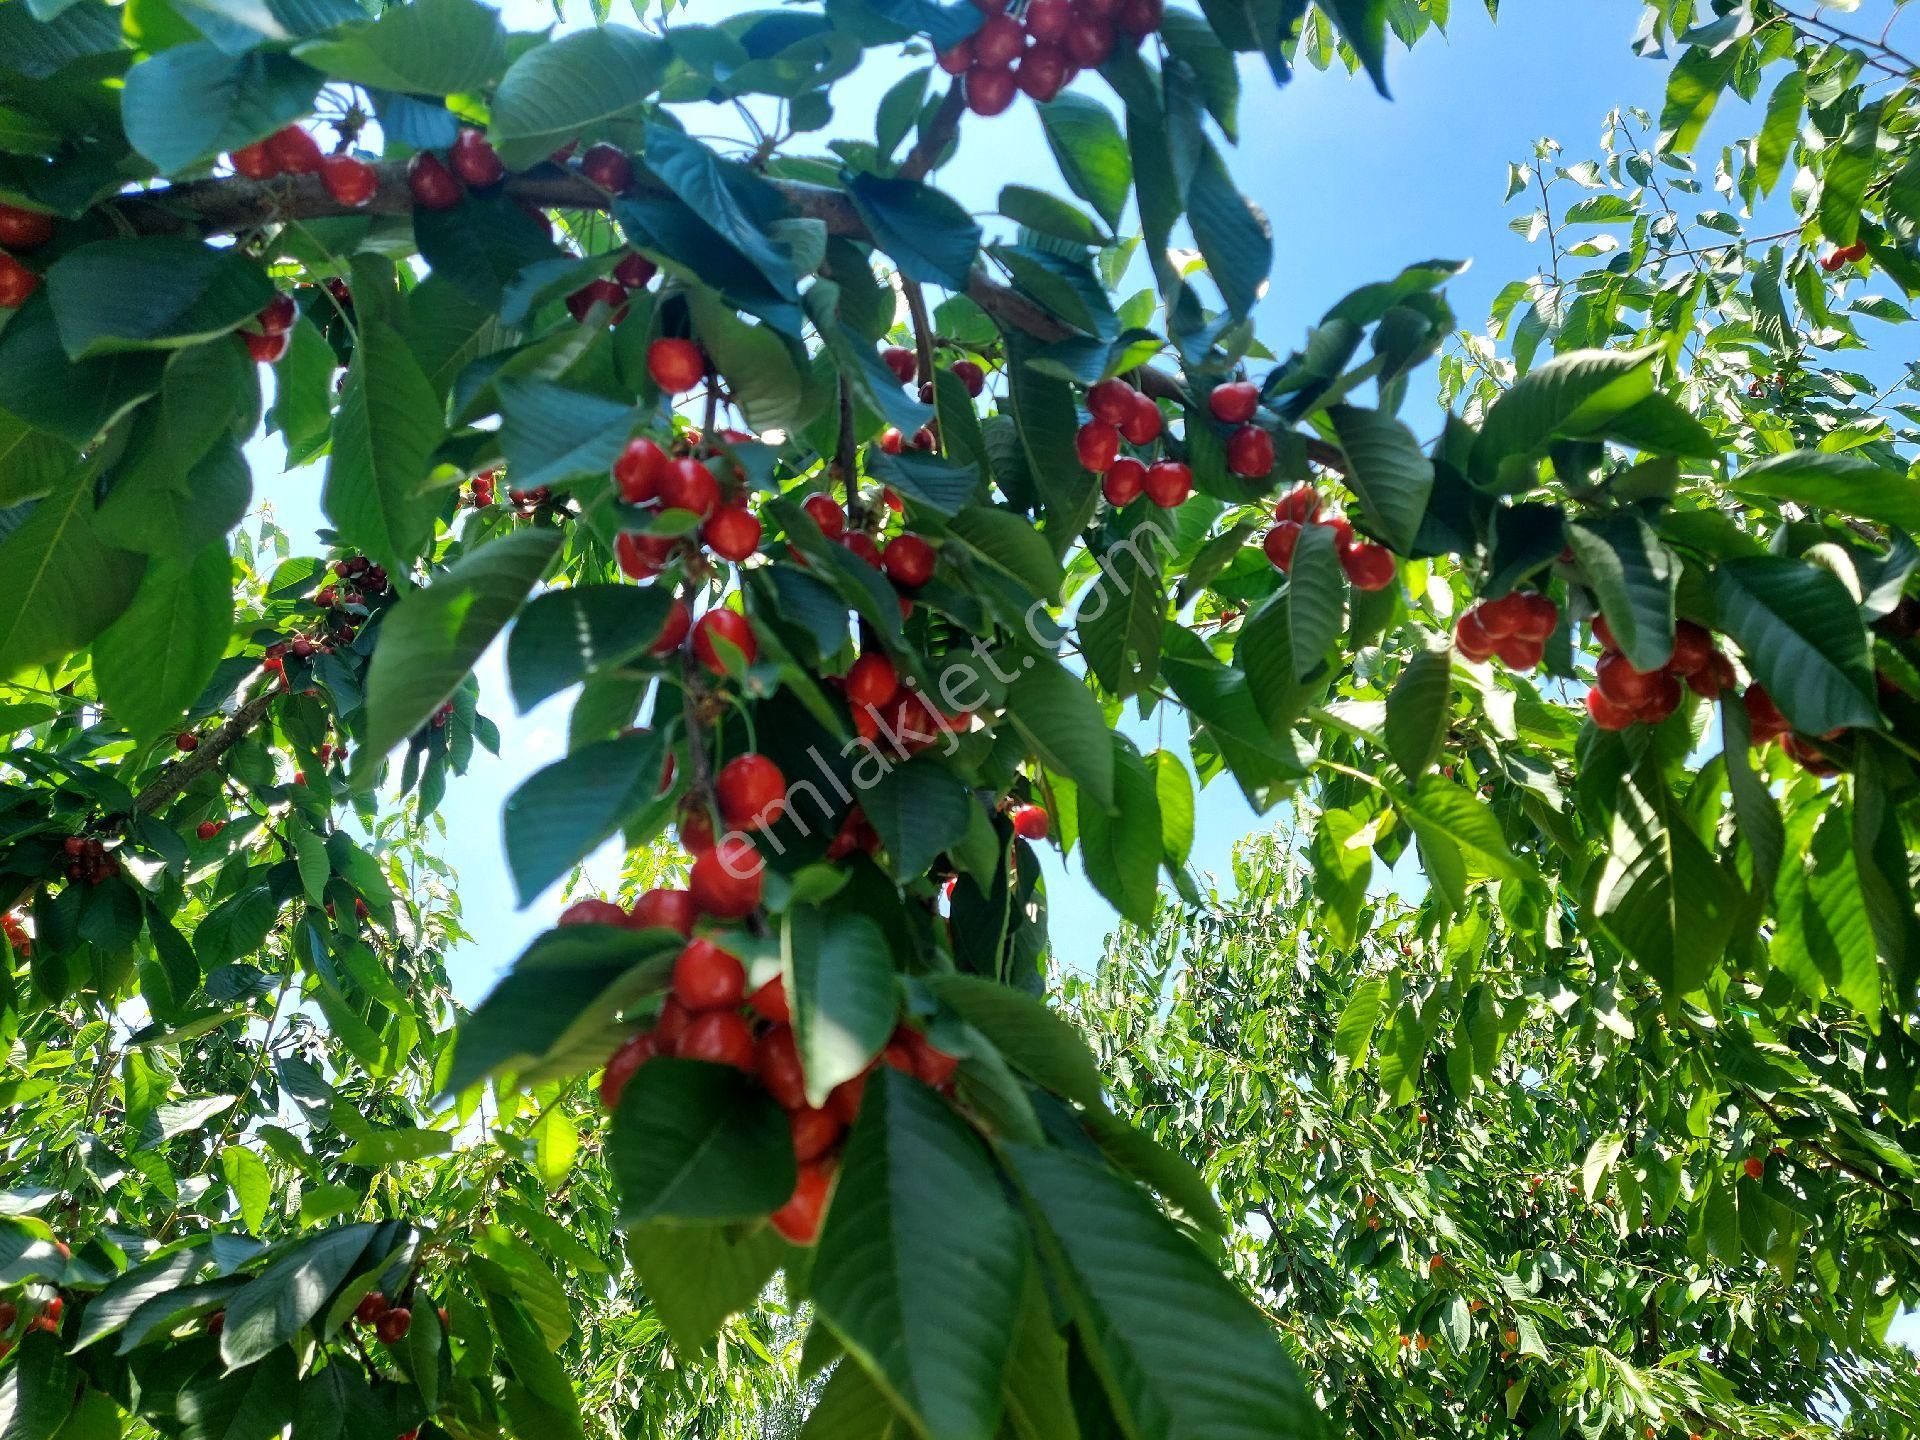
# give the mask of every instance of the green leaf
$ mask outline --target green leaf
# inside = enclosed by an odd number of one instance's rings
[[[1140,545],[1138,531],[1101,554],[1099,572],[1081,600],[1075,618],[1080,647],[1090,669],[1107,691],[1127,698],[1141,693],[1153,685],[1158,669],[1160,644],[1167,606],[1152,547]],[[1158,537],[1158,530],[1145,530],[1148,537]]]
[[[782,1205],[792,1193],[796,1177],[791,1138],[783,1113],[756,1080],[728,1066],[660,1057],[643,1065],[625,1087],[607,1139],[607,1163],[618,1189],[620,1223],[657,1222],[700,1225],[760,1219]]]
[[[1359,59],[1382,96],[1390,98],[1384,74],[1387,18],[1390,7],[1386,0],[1328,0],[1323,7],[1339,32],[1340,37]]]
[[[1728,482],[1740,494],[1781,499],[1882,523],[1913,533],[1920,533],[1920,486],[1900,471],[1857,452],[1844,454],[1802,449],[1768,457],[1738,470]]]
[[[962,546],[975,563],[1017,584],[1021,590],[1038,599],[1058,601],[1065,573],[1046,540],[1027,520],[1008,511],[988,506],[970,506],[953,516],[950,528],[952,540]]]
[[[877,923],[863,914],[795,906],[783,915],[781,934],[782,975],[792,1017],[793,1035],[804,1073],[809,1104],[821,1107],[834,1086],[861,1074],[887,1043],[899,1013],[899,998],[896,977],[886,938]]]
[[[374,1168],[410,1163],[433,1156],[451,1154],[453,1137],[446,1132],[416,1127],[375,1129],[347,1149],[340,1159],[342,1164]]]
[[[656,123],[647,128],[645,164],[675,195],[755,269],[774,294],[789,300],[797,296],[796,267],[789,253],[774,242],[771,228],[787,216],[787,206],[777,190],[753,171],[735,162],[723,160],[704,144],[678,130]]]
[[[965,292],[979,250],[981,230],[965,208],[942,191],[915,180],[883,178],[869,173],[843,175],[847,191],[878,248],[892,258],[901,274],[920,283],[942,285],[956,292]]]
[[[278,1350],[256,1366],[221,1375],[211,1365],[197,1374],[180,1391],[177,1405],[181,1440],[267,1440],[282,1433],[293,1417],[294,1401],[297,1392],[296,1363],[292,1350]]]
[[[1339,1017],[1334,1038],[1334,1053],[1345,1069],[1352,1070],[1362,1066],[1383,1013],[1389,986],[1384,977],[1369,976],[1356,983]]]
[[[1113,756],[1104,712],[1083,681],[1050,657],[1028,655],[1020,658],[1025,671],[1009,687],[1006,699],[1006,714],[1044,766],[1075,781],[1083,797],[1110,811],[1114,804]]]
[[[971,502],[980,491],[980,471],[977,465],[960,463],[932,455],[910,454],[891,455],[872,447],[866,454],[866,469],[871,478],[894,490],[908,501],[945,517],[952,517]]]
[[[1186,766],[1178,756],[1166,750],[1157,750],[1144,757],[1154,779],[1161,823],[1162,860],[1170,873],[1178,872],[1187,862],[1194,838],[1195,808],[1191,779]]]
[[[1693,149],[1731,77],[1745,45],[1689,46],[1670,72],[1661,114],[1658,150],[1664,153],[1685,154]]]
[[[534,773],[506,800],[503,817],[506,854],[519,904],[525,906],[582,860],[661,789],[663,749],[659,732],[648,728],[587,745]]]
[[[1452,670],[1451,651],[1427,649],[1416,653],[1407,663],[1387,700],[1384,733],[1387,751],[1408,781],[1418,781],[1438,758],[1449,727]]]
[[[1459,856],[1456,864],[1464,867],[1463,879],[1481,875],[1498,880],[1537,884],[1540,878],[1527,862],[1513,855],[1494,812],[1483,799],[1461,785],[1433,773],[1422,777],[1412,796],[1398,803],[1422,844],[1422,856],[1428,863],[1429,876],[1438,887],[1444,880],[1434,869],[1443,857]]]
[[[1810,844],[1782,870],[1777,891],[1778,913],[1769,949],[1769,962],[1789,974],[1811,1000],[1819,1001],[1831,990],[1849,1003],[1877,1033],[1882,1006],[1880,965],[1853,846],[1852,828],[1846,806],[1834,805],[1819,819]]]
[[[698,286],[689,288],[688,299],[701,345],[727,384],[728,393],[745,417],[749,428],[758,433],[797,428],[805,417],[805,397],[801,374],[789,345],[771,326],[749,324],[711,293]]]
[[[603,24],[528,47],[510,66],[494,93],[488,134],[510,168],[520,168],[539,160],[578,135],[595,133],[609,120],[640,108],[657,88],[672,56],[663,40],[625,27]]]
[[[92,499],[93,477],[90,470],[74,474],[63,489],[38,502],[17,529],[0,542],[0,678],[11,678],[37,665],[53,662],[85,647],[112,623],[134,598],[144,562],[140,556],[107,547],[99,538]]]
[[[1335,535],[1330,526],[1310,525],[1300,531],[1284,593],[1295,680],[1302,683],[1325,665],[1327,654],[1342,630],[1345,587],[1335,547]]]
[[[1159,1215],[1144,1194],[1094,1161],[1067,1153],[1012,1143],[1005,1151],[1037,1223],[1045,1228],[1045,1252],[1110,1402],[1130,1434],[1142,1436],[1312,1436],[1320,1433],[1319,1417],[1269,1323],[1194,1244]]]
[[[647,1299],[683,1358],[690,1360],[709,1348],[728,1318],[753,1306],[787,1253],[786,1243],[771,1227],[757,1227],[740,1233],[726,1227],[695,1227],[643,1224],[630,1229],[626,1245]]]
[[[1757,138],[1755,172],[1760,194],[1769,194],[1777,183],[1798,133],[1806,96],[1805,74],[1796,67],[1788,71],[1776,85],[1768,101],[1764,121]]]
[[[1018,224],[1047,236],[1074,244],[1096,247],[1106,243],[1109,237],[1093,220],[1067,202],[1048,192],[1019,185],[1006,185],[1000,190],[997,206],[1000,212]]]
[[[1077,196],[1089,203],[1111,229],[1118,227],[1132,183],[1132,161],[1127,142],[1106,107],[1086,96],[1070,92],[1038,107],[1046,138],[1066,182]]]
[[[1653,671],[1662,668],[1671,656],[1675,629],[1675,598],[1680,568],[1671,551],[1638,515],[1624,514],[1573,522],[1566,527],[1566,538],[1599,603],[1616,644],[1638,671]]]
[[[39,432],[11,415],[0,412],[0,509],[43,497],[49,493],[77,462],[74,450],[55,436]]]
[[[1064,555],[1092,517],[1099,500],[1099,479],[1080,465],[1074,439],[1080,422],[1072,388],[1066,381],[1026,364],[1030,346],[1008,335],[1010,401],[1002,410],[1010,409],[1034,484],[1045,512],[1046,540],[1056,555]]]
[[[1507,492],[1532,487],[1534,462],[1553,438],[1588,439],[1604,434],[1609,423],[1653,395],[1652,365],[1662,350],[1657,346],[1635,351],[1579,350],[1560,355],[1522,376],[1489,408],[1468,460],[1474,481],[1484,488]]]
[[[1327,411],[1335,439],[1348,458],[1346,482],[1358,497],[1366,527],[1397,554],[1411,551],[1433,488],[1433,466],[1406,425],[1384,412],[1338,404]]]
[[[439,500],[426,486],[432,456],[443,435],[442,403],[400,334],[384,321],[364,319],[344,385],[321,502],[338,531],[341,544],[359,549],[396,576],[407,574],[414,559],[430,537]]]
[[[1080,838],[1087,878],[1127,919],[1144,928],[1152,925],[1157,897],[1157,877],[1161,859],[1161,829],[1156,782],[1132,744],[1117,733],[1112,738],[1115,813],[1089,806],[1079,814]]]
[[[113,351],[178,347],[223,335],[254,317],[273,295],[273,287],[257,264],[233,247],[217,248],[181,235],[95,241],[67,253],[46,272],[46,284],[63,348],[75,361]]]
[[[965,784],[943,765],[923,757],[895,766],[860,796],[861,809],[880,836],[895,874],[904,877],[922,874],[940,854],[959,844],[967,834],[975,802]]]
[[[324,79],[320,72],[281,53],[257,51],[231,56],[210,43],[194,41],[159,50],[128,70],[121,100],[122,119],[128,141],[163,174],[175,176],[220,152],[238,149],[312,113],[315,98]]]
[[[499,311],[508,286],[521,272],[555,259],[557,253],[547,225],[501,189],[467,193],[459,204],[445,209],[415,208],[413,226],[418,253],[435,274],[442,277],[475,304]],[[524,316],[506,315],[504,323],[523,324]]]
[[[62,1429],[73,1408],[76,1389],[86,1386],[73,1363],[67,1358],[57,1335],[26,1333],[20,1341],[20,1355],[0,1386],[0,1433],[8,1440],[52,1440]]]
[[[512,482],[521,489],[563,484],[585,474],[607,475],[633,429],[637,418],[632,406],[544,381],[516,379],[502,379],[498,385],[502,415],[501,440]]]
[[[452,694],[486,648],[517,613],[559,547],[561,535],[557,530],[526,530],[504,536],[466,554],[426,588],[410,595],[386,615],[367,674],[367,734],[359,749],[361,774],[371,774],[382,757],[399,741],[417,732]]]
[[[1237,319],[1245,316],[1265,291],[1272,258],[1272,230],[1265,216],[1238,191],[1216,147],[1210,140],[1203,142],[1189,188],[1188,217],[1196,243],[1207,262],[1208,273],[1219,288],[1229,315]]]
[[[620,666],[645,653],[661,632],[673,597],[665,588],[610,584],[588,584],[551,591],[536,597],[514,625],[506,648],[509,683],[516,705],[522,713],[599,670]]]
[[[93,664],[96,686],[109,711],[136,736],[149,741],[177,724],[204,689],[224,653],[233,622],[231,560],[224,544],[215,542],[186,563],[163,559],[150,562],[130,606],[93,644]]]
[[[347,1279],[366,1252],[377,1227],[363,1222],[309,1235],[290,1244],[229,1303],[220,1343],[221,1357],[233,1370],[253,1363],[285,1345],[324,1309],[337,1288]]]
[[[1783,556],[1754,556],[1723,560],[1713,571],[1712,592],[1719,626],[1739,644],[1748,665],[1796,729],[1816,736],[1841,727],[1881,728],[1867,634],[1857,606],[1839,578],[1823,566]]]
[[[941,1003],[982,1033],[1007,1061],[1047,1089],[1086,1108],[1095,1109],[1104,1105],[1102,1079],[1081,1032],[1034,996],[979,976],[949,974],[926,977],[925,983]]]
[[[333,79],[395,91],[440,96],[479,90],[506,64],[506,37],[497,12],[475,0],[416,0],[388,8],[373,22],[346,26],[327,38],[296,45],[294,55],[328,74]]]
[[[1862,201],[1876,170],[1881,107],[1878,102],[1866,104],[1851,118],[1838,146],[1827,153],[1826,164],[1821,177],[1817,211],[1821,231],[1836,246],[1851,245],[1859,234]]]
[[[1268,736],[1277,737],[1291,729],[1325,686],[1326,674],[1323,666],[1315,682],[1304,682],[1297,677],[1304,671],[1310,674],[1315,669],[1295,653],[1289,593],[1284,589],[1272,595],[1244,620],[1235,639],[1234,665],[1244,674],[1253,711]]]
[[[44,286],[0,330],[0,408],[36,429],[58,437],[76,448],[87,447],[120,416],[159,389],[168,365],[167,357],[157,352],[133,351],[102,355],[76,364],[65,354]]]
[[[1001,1378],[1009,1355],[1027,1263],[1024,1228],[1008,1201],[985,1146],[949,1105],[918,1081],[883,1067],[869,1080],[862,1112],[849,1141],[814,1269],[813,1297],[821,1315],[869,1375],[931,1440],[993,1440],[1001,1416]]]

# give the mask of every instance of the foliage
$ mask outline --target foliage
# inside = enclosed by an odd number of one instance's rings
[[[1052,836],[1124,916],[1152,918],[1162,876],[1192,904],[1193,786],[1230,779],[1258,809],[1304,800],[1325,969],[1299,1006],[1343,997],[1326,1116],[1360,1073],[1410,1108],[1448,1016],[1489,1040],[1444,1071],[1464,1114],[1511,1047],[1555,1045],[1521,978],[1552,974],[1563,1011],[1618,1017],[1620,1085],[1586,1097],[1558,1063],[1482,1122],[1618,1200],[1619,1227],[1710,1287],[1656,1305],[1741,1358],[1619,1354],[1631,1314],[1573,1315],[1529,1290],[1514,1316],[1581,1349],[1586,1375],[1513,1402],[1543,1435],[1684,1413],[1712,1427],[1803,1425],[1826,1359],[1876,1386],[1880,1327],[1913,1286],[1915,600],[1910,413],[1837,359],[1905,307],[1850,293],[1867,273],[1920,291],[1912,63],[1773,4],[1650,6],[1642,46],[1675,52],[1657,141],[1617,123],[1593,166],[1534,159],[1549,270],[1503,294],[1494,333],[1442,358],[1443,434],[1425,446],[1398,412],[1454,326],[1439,260],[1345,296],[1285,359],[1252,332],[1272,246],[1217,148],[1236,133],[1242,54],[1383,72],[1388,30],[1409,44],[1445,21],[1446,4],[1125,5],[1091,43],[1120,112],[1025,70],[1070,199],[1009,186],[991,240],[927,177],[1012,91],[974,7],[871,0],[697,22],[514,36],[474,0],[386,5],[0,3],[0,665],[12,741],[0,878],[18,897],[0,1013],[8,1040],[6,1435],[726,1434],[1200,1437],[1315,1434],[1321,1421],[1261,1302],[1299,1287],[1244,1268],[1244,1182],[1205,1156],[1205,1176],[1114,1114],[1083,1044],[1047,1005],[1046,893],[1034,847]],[[508,803],[506,853],[527,899],[615,834],[638,854],[616,908],[589,900],[531,946],[456,1030],[439,957],[462,932],[431,834],[445,789],[497,738],[470,671],[503,634],[517,704],[578,687],[567,752]],[[248,537],[245,440],[262,424],[326,468],[327,560]],[[1681,218],[1717,98],[1767,84],[1766,128],[1723,162],[1725,202],[1794,226],[1750,243],[1733,211]],[[872,141],[808,148],[867,49],[922,55],[968,75],[939,95],[922,68],[888,90]],[[1368,871],[1415,848],[1429,889],[1390,968],[1369,941]],[[1386,1375],[1338,1285],[1319,1279],[1309,1374]],[[1818,1146],[1743,1189],[1707,1157],[1776,1136]],[[738,155],[688,132],[681,106],[730,102],[754,136]],[[1189,720],[1187,750],[1139,751],[1120,720],[1165,705]],[[1366,1318],[1461,1335],[1398,1278]],[[1394,1242],[1437,1226],[1436,1190],[1396,1187]],[[1578,1162],[1535,1107],[1561,1093],[1591,1133]],[[1471,1279],[1488,1288],[1511,1257],[1479,1228]],[[1752,1304],[1787,1297],[1827,1328],[1794,1333]],[[1581,718],[1589,618],[1611,636]],[[1672,1186],[1703,1233],[1649,1223]],[[1349,1424],[1388,1419],[1321,1384]],[[1584,225],[1625,226],[1624,244],[1566,238]],[[1873,1425],[1881,1395],[1841,1391]]]

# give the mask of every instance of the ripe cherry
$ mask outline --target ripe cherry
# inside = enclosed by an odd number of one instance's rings
[[[1274,514],[1276,520],[1289,520],[1304,524],[1316,520],[1319,513],[1318,493],[1311,485],[1299,485],[1283,494],[1275,505]]]
[[[1156,402],[1143,392],[1135,392],[1131,413],[1119,426],[1122,437],[1135,446],[1149,445],[1161,434],[1164,427],[1163,417]]]
[[[937,445],[937,440],[933,429],[929,426],[922,426],[914,433],[909,443],[912,449],[922,451],[933,451]]]
[[[668,510],[687,510],[703,518],[713,512],[719,497],[718,482],[708,467],[700,461],[689,457],[681,457],[670,461],[659,483],[657,497],[662,508]]]
[[[649,653],[663,657],[677,652],[685,641],[692,624],[691,613],[684,600],[676,596],[673,600],[659,635],[649,647]]]
[[[740,919],[752,913],[759,905],[764,879],[764,862],[744,836],[725,836],[716,844],[696,857],[690,870],[689,889],[702,912],[720,919]]]
[[[656,575],[667,562],[677,542],[676,537],[651,535],[623,530],[615,537],[615,558],[622,572],[636,580],[649,579]]]
[[[649,437],[637,437],[629,442],[614,462],[612,475],[623,500],[631,504],[644,504],[654,499],[669,462],[667,452]]]
[[[1340,563],[1348,578],[1355,588],[1364,591],[1378,591],[1392,584],[1396,574],[1396,566],[1393,554],[1383,546],[1367,543],[1353,546],[1339,554]]]
[[[858,658],[847,673],[844,683],[845,693],[849,702],[856,707],[880,707],[893,699],[898,689],[897,672],[888,657],[876,651],[870,651]]]
[[[745,971],[738,957],[705,937],[690,941],[675,960],[672,975],[672,995],[691,1013],[735,1008],[742,1002],[745,992]]]
[[[1551,598],[1543,594],[1535,592],[1524,595],[1525,607],[1513,632],[1520,639],[1544,643],[1557,630],[1559,619],[1559,608]]]
[[[1524,595],[1516,591],[1495,599],[1481,601],[1475,608],[1481,625],[1490,637],[1499,640],[1516,634],[1519,625],[1524,619],[1528,608]]]
[[[1251,382],[1242,380],[1216,386],[1208,396],[1209,411],[1214,418],[1224,424],[1243,425],[1250,422],[1258,406],[1259,388]]]
[[[370,1291],[359,1301],[353,1313],[354,1320],[361,1325],[371,1325],[389,1309],[389,1301],[380,1291]]]
[[[250,356],[257,363],[274,364],[284,357],[290,346],[290,334],[284,333],[268,335],[250,331],[241,331],[241,335]]]
[[[730,661],[737,659],[738,663],[751,666],[757,658],[757,642],[747,618],[740,612],[725,608],[715,608],[703,614],[693,628],[693,648],[696,658],[715,674],[728,674]]]
[[[197,736],[189,732],[183,732],[176,736],[176,750],[189,753],[197,749],[200,742]]]
[[[1063,41],[1063,46],[1072,64],[1084,69],[1093,69],[1105,63],[1111,54],[1115,43],[1115,28],[1106,20],[1089,13],[1084,13],[1076,16]]]
[[[668,337],[654,340],[648,349],[646,362],[649,375],[661,389],[670,394],[684,393],[695,387],[706,373],[705,359],[698,345],[690,339]]]
[[[903,386],[911,383],[917,372],[917,356],[913,350],[899,346],[888,346],[881,353],[882,360]]]
[[[693,1015],[676,1047],[676,1053],[680,1058],[730,1066],[750,1074],[754,1071],[755,1049],[752,1033],[746,1021],[733,1010],[716,1009]]]
[[[1753,743],[1759,746],[1786,733],[1792,728],[1769,694],[1759,683],[1749,685],[1742,698],[1749,718]]]
[[[411,1312],[409,1308],[402,1306],[388,1309],[374,1323],[375,1332],[380,1341],[390,1345],[397,1344],[408,1336],[411,1325]]]
[[[1269,560],[1275,567],[1283,572],[1289,571],[1302,527],[1299,522],[1290,519],[1279,521],[1269,530],[1263,542],[1263,548]]]
[[[607,324],[616,324],[627,315],[629,307],[627,290],[612,280],[602,277],[591,281],[568,294],[564,303],[569,313],[576,322],[585,322],[592,314],[596,306],[605,307]]]
[[[829,1199],[833,1175],[832,1168],[820,1161],[800,1166],[795,1190],[789,1200],[770,1215],[770,1223],[782,1236],[795,1245],[810,1246],[816,1242]]]
[[[627,1084],[640,1067],[659,1053],[658,1043],[651,1033],[630,1036],[610,1057],[603,1072],[599,1087],[599,1095],[603,1108],[609,1111],[616,1109],[621,1095]]]
[[[322,167],[323,154],[314,136],[297,125],[289,125],[269,136],[265,142],[268,154],[280,174],[308,174],[318,172]]]
[[[1057,45],[1050,43],[1035,44],[1020,58],[1015,68],[1015,81],[1019,90],[1037,102],[1044,104],[1056,98],[1067,83],[1071,66],[1063,50]]]
[[[761,1018],[780,1025],[790,1024],[791,1015],[782,977],[777,975],[747,996],[747,1003]]]
[[[1034,41],[1051,42],[1060,40],[1065,34],[1073,19],[1073,7],[1069,0],[1029,0],[1023,19],[1027,33]]]
[[[824,494],[813,494],[805,500],[802,507],[818,526],[828,540],[838,540],[846,530],[846,515],[837,503]]]
[[[1711,635],[1706,629],[1690,621],[1682,620],[1677,623],[1672,653],[1667,668],[1676,675],[1690,676],[1709,664],[1715,653]]]
[[[757,551],[762,533],[761,521],[743,505],[723,505],[716,510],[703,527],[702,537],[709,549],[722,558],[734,562],[744,561]]]
[[[1686,677],[1687,686],[1697,694],[1710,700],[1717,699],[1721,693],[1735,685],[1736,677],[1731,663],[1725,655],[1716,650],[1705,665]]]
[[[452,208],[460,202],[462,191],[458,181],[437,155],[423,151],[409,159],[407,175],[409,190],[416,205],[427,210],[442,211]]]
[[[1530,671],[1538,665],[1543,657],[1543,642],[1512,635],[1496,641],[1495,653],[1502,663],[1518,672]]]
[[[1050,814],[1044,807],[1030,804],[1022,804],[1014,807],[1011,812],[1011,821],[1016,834],[1030,841],[1046,840],[1050,832]]]
[[[1076,434],[1076,451],[1079,462],[1085,469],[1097,473],[1104,472],[1113,464],[1119,453],[1120,433],[1112,424],[1096,419],[1081,425]]]
[[[1147,467],[1140,461],[1131,457],[1120,457],[1115,459],[1103,477],[1102,492],[1108,502],[1117,507],[1126,505],[1143,493]]]
[[[505,168],[499,156],[482,131],[471,127],[461,127],[450,153],[451,168],[466,185],[478,188],[493,185],[505,177]]]
[[[1265,430],[1253,425],[1244,425],[1230,435],[1226,448],[1227,465],[1232,473],[1243,478],[1260,479],[1271,473],[1274,462],[1274,449],[1271,435]]]
[[[895,1034],[897,1039],[903,1042],[912,1056],[913,1074],[931,1088],[942,1089],[950,1083],[959,1066],[959,1058],[937,1048],[920,1032],[904,1027]]]
[[[279,173],[278,167],[269,152],[265,141],[258,141],[232,151],[229,156],[230,163],[237,174],[256,181],[270,179]]]
[[[1596,667],[1596,679],[1599,689],[1614,703],[1632,709],[1637,709],[1651,702],[1659,691],[1658,672],[1645,672],[1637,670],[1625,656],[1617,651],[1602,656]]]
[[[1464,658],[1475,663],[1483,662],[1492,657],[1497,641],[1486,632],[1476,608],[1463,613],[1456,622],[1454,636],[1456,647]]]
[[[637,252],[631,252],[622,258],[611,273],[611,278],[628,290],[645,288],[657,273],[657,266],[647,257]]]
[[[580,170],[583,176],[604,190],[617,194],[625,191],[632,182],[633,168],[630,158],[618,147],[605,143],[592,145],[581,159]]]
[[[208,820],[200,823],[196,828],[196,837],[202,841],[208,841],[218,836],[224,827],[224,822],[213,820]]]
[[[882,558],[882,566],[889,579],[902,588],[915,589],[927,583],[936,569],[937,557],[931,545],[917,534],[906,533],[896,537],[886,545]]]
[[[1016,82],[1011,70],[977,65],[966,74],[965,90],[968,107],[975,113],[984,117],[990,117],[1004,112],[1011,104],[1016,92]]]
[[[1087,408],[1094,418],[1116,428],[1133,414],[1136,392],[1125,381],[1115,378],[1099,382],[1090,388],[1087,395]]]
[[[1184,502],[1192,492],[1193,479],[1190,467],[1182,462],[1162,460],[1148,467],[1144,481],[1147,494],[1154,504],[1164,509],[1172,509]]]
[[[627,919],[626,913],[618,904],[599,898],[586,898],[573,903],[562,912],[557,923],[562,926],[589,924],[613,926],[625,926]]]
[[[903,448],[904,438],[901,432],[895,427],[888,427],[882,431],[878,443],[884,453],[892,455],[900,454]]]
[[[1006,68],[1021,56],[1027,45],[1027,33],[1018,21],[1007,15],[988,16],[972,37],[976,68]]]
[[[801,1106],[790,1108],[789,1121],[796,1161],[802,1164],[818,1159],[832,1149],[845,1129],[842,1122],[830,1109]]]
[[[292,295],[280,291],[255,317],[255,326],[267,335],[282,334],[292,329],[298,320],[298,309]]]
[[[985,372],[979,364],[969,359],[961,359],[951,364],[951,373],[961,381],[969,396],[975,398],[982,394],[985,386]]]
[[[954,77],[963,76],[974,64],[974,52],[971,37],[967,37],[948,49],[938,52],[935,62],[943,72]]]
[[[786,781],[778,765],[766,755],[751,753],[736,757],[721,768],[715,782],[716,794],[723,822],[736,829],[764,829],[778,820],[784,812]]]
[[[879,549],[872,537],[864,532],[850,532],[840,537],[838,543],[844,548],[857,556],[874,569],[882,569],[883,560]]]
[[[642,893],[627,913],[626,924],[634,929],[663,928],[675,930],[684,937],[690,937],[697,914],[697,909],[688,890],[656,886]]]
[[[1631,708],[1617,704],[1608,698],[1599,686],[1588,689],[1585,700],[1589,716],[1597,728],[1606,731],[1623,731],[1634,722],[1634,713]]]
[[[8,204],[0,203],[0,245],[12,250],[23,250],[35,248],[51,238],[54,228],[52,216]]]
[[[332,197],[340,204],[357,208],[370,203],[378,187],[378,174],[370,165],[354,156],[338,154],[323,157],[320,168],[322,183]]]
[[[1764,1177],[1766,1166],[1765,1158],[1758,1156],[1747,1156],[1743,1162],[1743,1170],[1746,1177],[1753,1180],[1758,1180]]]
[[[765,1033],[756,1047],[755,1070],[763,1086],[782,1108],[790,1111],[802,1108],[806,1103],[804,1073],[791,1028],[779,1024]]]
[[[1662,670],[1653,674],[1653,688],[1651,696],[1637,708],[1637,718],[1644,723],[1657,724],[1663,721],[1677,709],[1683,695],[1682,687],[1678,678],[1668,671]]]

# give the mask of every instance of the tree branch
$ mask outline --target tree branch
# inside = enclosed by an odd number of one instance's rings
[[[271,686],[244,704],[194,751],[172,765],[157,780],[138,795],[135,802],[135,813],[143,815],[153,813],[181,794],[199,776],[214,768],[227,751],[244,738],[267,712],[277,692]]]
[[[956,77],[923,135],[903,163],[898,173],[899,179],[920,180],[933,169],[946,149],[956,138],[959,121],[965,109],[964,81]]]

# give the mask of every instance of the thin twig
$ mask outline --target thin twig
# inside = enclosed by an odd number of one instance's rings
[[[900,167],[899,178],[920,180],[935,167],[946,148],[954,141],[965,106],[964,82],[956,77],[924,133]]]

